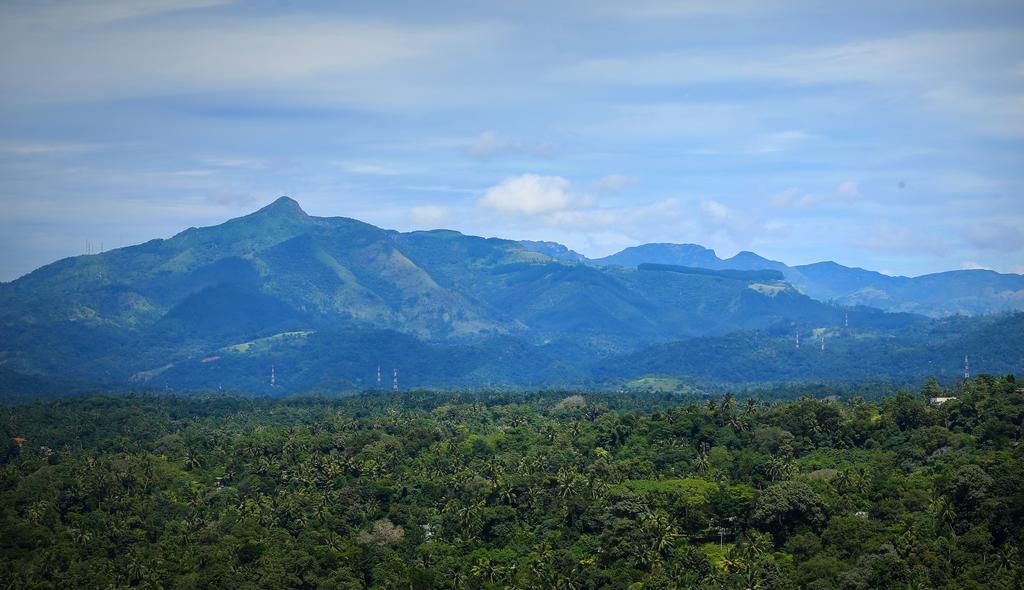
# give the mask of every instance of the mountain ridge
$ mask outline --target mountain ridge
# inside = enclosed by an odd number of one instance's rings
[[[1024,275],[979,269],[959,269],[921,275],[915,277],[893,276],[858,267],[847,267],[831,260],[794,266],[768,259],[749,251],[742,251],[730,258],[719,258],[714,250],[695,244],[651,243],[630,247],[606,257],[591,259],[581,255],[580,262],[590,265],[636,267],[642,264],[664,264],[722,270],[777,270],[783,273],[786,280],[813,298],[843,305],[866,305],[889,311],[919,313],[933,317],[960,314],[974,315],[1024,309]],[[544,248],[554,251],[565,246],[549,242]],[[521,241],[529,249],[534,243]]]
[[[425,384],[471,385],[503,379],[535,386],[591,383],[601,359],[625,358],[660,345],[750,331],[785,340],[796,331],[829,330],[846,322],[880,338],[929,325],[925,316],[817,301],[802,292],[777,269],[715,269],[643,262],[636,268],[558,259],[511,240],[466,235],[448,230],[397,232],[345,217],[310,217],[293,199],[281,198],[253,213],[213,226],[188,229],[169,238],[96,254],[63,259],[21,277],[0,289],[0,365],[18,373],[102,382],[137,381],[180,388],[258,386],[268,366],[289,367],[305,387],[324,379],[365,387],[367,367],[387,362],[408,366],[416,356]],[[751,252],[739,261],[755,267],[761,259]],[[672,251],[700,253],[708,249],[690,246]]]

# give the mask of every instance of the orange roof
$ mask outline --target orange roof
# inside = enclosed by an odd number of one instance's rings
[[[29,439],[21,437],[14,437],[14,442],[20,445],[26,442],[28,442]]]

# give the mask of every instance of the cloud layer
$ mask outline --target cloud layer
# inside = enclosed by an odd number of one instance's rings
[[[312,214],[350,216],[395,229],[451,228],[485,235],[558,240],[592,256],[648,241],[698,242],[729,254],[741,248],[795,264],[825,259],[912,275],[971,264],[1008,272],[1024,268],[1024,173],[1020,167],[1024,122],[1024,4],[1002,0],[973,5],[946,0],[924,4],[664,1],[479,4],[240,3],[229,0],[99,0],[87,3],[14,1],[0,4],[0,278],[6,281],[56,258],[82,253],[84,242],[133,243],[241,214],[284,193],[295,197]]]

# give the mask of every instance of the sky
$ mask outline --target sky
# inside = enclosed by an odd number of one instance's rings
[[[228,0],[99,0],[92,2],[0,0],[0,280],[7,281],[60,258],[136,243],[243,215],[286,194],[312,215],[350,217],[402,231],[443,227],[477,235],[557,241],[593,258],[644,242],[698,243],[724,257],[746,249],[792,265],[826,260],[907,276],[972,267],[1024,274],[1024,1],[898,2],[588,0],[492,2],[239,2]]]

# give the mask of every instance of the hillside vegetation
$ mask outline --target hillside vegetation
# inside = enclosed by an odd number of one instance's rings
[[[880,401],[823,401],[807,398],[771,405],[724,396],[693,404],[667,394],[606,396],[552,392],[524,394],[373,394],[347,398],[91,397],[2,408],[0,463],[0,578],[11,588],[125,587],[202,588],[536,588],[907,589],[1020,588],[1024,577],[1024,450],[1024,389],[1012,378],[982,376],[948,391],[929,381],[919,392],[890,395]],[[941,395],[958,398],[934,407],[924,400]]]
[[[259,211],[214,227],[191,228],[169,239],[55,262],[0,288],[0,394],[52,392],[54,381],[87,383],[89,388],[125,387],[288,392],[375,388],[377,367],[386,373],[399,370],[401,387],[597,387],[616,390],[622,383],[647,376],[672,376],[702,385],[788,383],[841,379],[879,378],[902,382],[935,373],[947,380],[955,376],[965,353],[975,357],[979,370],[1002,373],[1021,370],[1020,314],[941,320],[865,307],[845,307],[812,299],[789,281],[786,268],[715,269],[648,262],[633,268],[562,260],[529,249],[538,248],[564,259],[567,255],[553,245],[480,238],[443,230],[399,233],[350,219],[310,217],[291,199],[283,197]],[[826,355],[809,354],[822,336],[832,348]],[[795,354],[788,343],[801,332],[807,349]],[[279,376],[271,388],[270,371]]]

